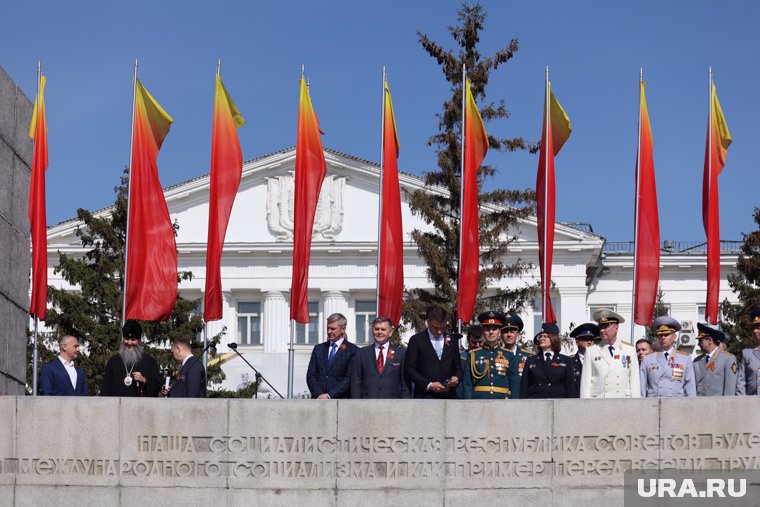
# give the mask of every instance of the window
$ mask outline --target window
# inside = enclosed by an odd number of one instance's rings
[[[304,324],[296,323],[296,339],[295,344],[303,345],[310,344],[314,344],[318,343],[320,326],[319,321],[318,302],[308,302],[309,318],[309,324]]]
[[[356,343],[359,344],[370,343],[374,341],[372,334],[371,323],[376,317],[376,300],[367,300],[365,301],[356,301],[355,311],[356,325]]]
[[[261,311],[259,302],[239,302],[237,306],[237,340],[240,345],[261,345]]]
[[[706,318],[705,314],[706,312],[706,305],[697,305],[697,321],[701,323],[706,323]],[[719,306],[718,311],[718,317],[719,325],[722,320],[723,321],[724,317],[721,306]]]

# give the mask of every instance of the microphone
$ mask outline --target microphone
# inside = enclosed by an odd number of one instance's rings
[[[230,349],[235,350],[237,349],[237,343],[233,342],[232,343],[228,343],[227,345]]]

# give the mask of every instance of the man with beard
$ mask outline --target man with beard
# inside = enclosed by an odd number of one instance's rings
[[[122,332],[123,339],[119,352],[108,360],[103,377],[100,396],[154,397],[158,395],[162,382],[160,371],[155,359],[145,352],[141,343],[142,329],[139,323],[133,320],[129,320],[123,325]]]

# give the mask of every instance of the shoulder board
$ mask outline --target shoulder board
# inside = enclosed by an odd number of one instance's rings
[[[729,356],[733,358],[735,358],[735,356],[729,352],[721,350],[720,353],[720,354]]]
[[[756,351],[760,350],[760,347],[756,347],[752,350]]]
[[[676,350],[676,354],[685,355],[685,356],[689,356],[690,354],[684,351],[680,350]]]
[[[526,354],[530,354],[530,353],[527,349],[523,348],[520,348],[519,350]]]

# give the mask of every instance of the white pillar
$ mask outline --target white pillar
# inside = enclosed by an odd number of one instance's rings
[[[206,326],[209,339],[222,332],[224,326],[227,328],[226,334],[222,336],[220,342],[217,347],[217,354],[229,352],[228,343],[237,341],[236,326],[236,311],[232,305],[232,293],[228,291],[222,291],[222,319],[217,321],[208,322]]]
[[[324,310],[325,318],[334,313],[340,313],[348,318],[349,309],[347,292],[339,291],[326,291],[324,294]]]
[[[353,311],[349,309],[348,298],[348,291],[332,290],[323,292],[324,310],[324,321],[323,325],[327,325],[327,318],[332,314],[339,313],[345,316],[348,322],[346,331],[350,341],[355,341],[355,321]]]
[[[584,285],[582,286],[558,287],[558,304],[559,308],[558,317],[560,329],[563,333],[568,330],[572,322],[575,327],[587,321],[587,287]]]
[[[286,298],[284,293],[280,291],[269,291],[263,293],[262,324],[262,339],[265,353],[283,353],[288,351],[290,326],[289,315],[289,309]]]

